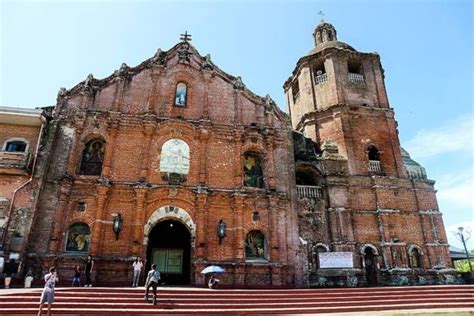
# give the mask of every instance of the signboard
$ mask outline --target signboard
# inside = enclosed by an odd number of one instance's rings
[[[323,253],[318,253],[319,257],[319,264],[320,268],[353,268],[353,252],[321,252]]]

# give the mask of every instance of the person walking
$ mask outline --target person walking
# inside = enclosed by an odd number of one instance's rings
[[[145,284],[145,301],[148,301],[148,294],[150,286],[153,288],[153,305],[156,305],[156,294],[158,282],[160,279],[160,272],[156,270],[156,264],[152,264],[151,269],[147,274],[147,278]]]
[[[80,278],[81,276],[80,267],[81,266],[77,265],[75,267],[74,275],[72,283],[72,287],[74,287],[76,286],[80,287]]]
[[[40,299],[40,303],[38,315],[41,315],[44,304],[46,303],[48,304],[48,308],[47,315],[51,315],[51,305],[53,304],[54,300],[54,295],[55,283],[60,280],[59,279],[57,275],[56,268],[52,266],[49,270],[49,273],[45,275],[44,279],[45,281],[45,285]]]
[[[141,271],[143,267],[143,263],[140,257],[137,257],[133,264],[133,278],[132,287],[136,287],[138,286],[140,277]]]
[[[94,265],[94,261],[90,255],[88,255],[87,258],[85,266],[85,273],[86,279],[84,287],[92,287],[91,275]]]

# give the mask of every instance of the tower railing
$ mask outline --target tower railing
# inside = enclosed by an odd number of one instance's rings
[[[369,172],[374,173],[381,173],[382,171],[380,161],[376,160],[369,160]]]
[[[319,186],[298,185],[297,185],[297,192],[299,197],[302,198],[312,198],[321,199],[322,197],[322,188]]]
[[[360,74],[356,73],[349,73],[348,76],[349,81],[353,83],[358,83],[363,84],[365,83],[364,76]]]
[[[320,75],[315,76],[315,83],[316,85],[321,84],[327,81],[327,74],[325,73]]]

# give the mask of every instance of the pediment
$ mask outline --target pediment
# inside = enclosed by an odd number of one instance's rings
[[[243,96],[250,100],[253,103],[262,105],[266,111],[275,113],[278,118],[285,123],[289,121],[288,115],[282,111],[278,107],[269,95],[262,97],[254,93],[246,87],[241,78],[227,73],[221,69],[212,62],[210,53],[203,57],[189,41],[181,41],[165,52],[159,48],[154,55],[138,65],[133,67],[124,63],[108,77],[101,79],[95,78],[91,73],[82,81],[72,88],[68,90],[64,88],[59,89],[57,101],[58,105],[64,105],[69,102],[66,101],[83,95],[94,97],[99,92],[112,86],[122,82],[131,82],[144,71],[148,71],[152,73],[160,73],[164,71],[167,73],[180,72],[184,73],[197,72],[201,72],[211,77],[218,76],[232,88],[241,92]]]

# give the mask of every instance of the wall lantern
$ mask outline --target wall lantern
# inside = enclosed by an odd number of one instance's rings
[[[222,240],[226,235],[226,225],[223,220],[224,219],[220,219],[217,226],[217,233],[219,240],[219,244],[223,243],[222,242]]]
[[[117,213],[113,218],[113,230],[116,236],[116,240],[118,240],[119,234],[122,229],[122,227],[123,221],[120,213]]]

